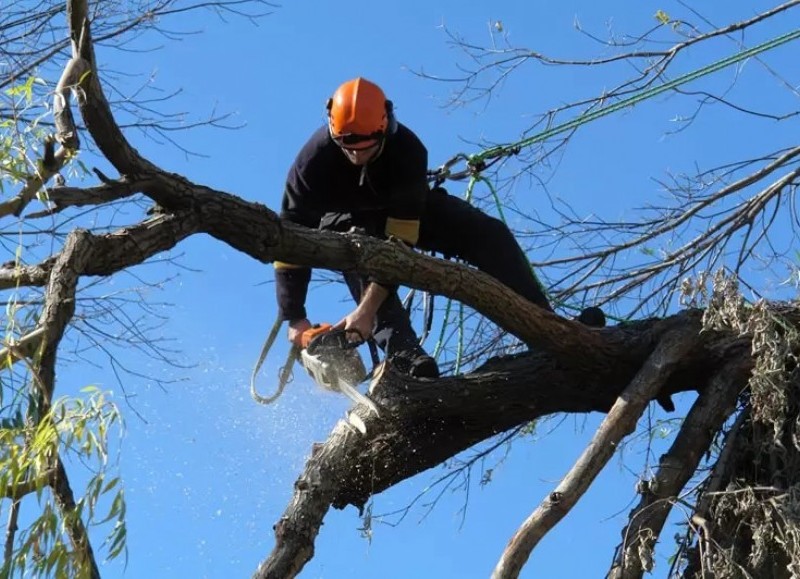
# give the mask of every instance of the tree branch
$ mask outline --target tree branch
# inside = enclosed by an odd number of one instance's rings
[[[669,451],[660,458],[658,470],[653,479],[643,486],[644,490],[640,503],[631,512],[628,524],[622,533],[623,541],[614,566],[608,575],[612,579],[637,579],[642,577],[644,572],[652,570],[652,552],[675,499],[695,472],[703,455],[709,448],[716,434],[733,411],[739,394],[746,385],[749,372],[742,359],[732,359],[716,375],[694,403]]]
[[[126,227],[105,235],[94,236],[95,247],[91,258],[78,273],[82,275],[108,276],[134,265],[140,264],[155,255],[172,248],[185,238],[202,230],[199,225],[197,216],[188,211],[174,214],[159,215],[130,227]],[[17,266],[12,262],[3,265],[0,269],[0,290],[9,289],[23,285],[43,287],[48,281],[52,270],[61,253],[57,253],[39,264],[32,266]]]
[[[621,395],[599,427],[594,437],[574,466],[558,486],[528,518],[511,539],[492,574],[493,579],[516,578],[533,550],[543,536],[569,512],[613,455],[621,439],[632,432],[647,403],[659,393],[683,357],[695,347],[698,341],[697,332],[691,328],[680,328],[665,335],[634,379]]]
[[[75,92],[76,96],[80,96],[78,88],[86,76],[91,72],[89,63],[80,57],[79,42],[72,41],[72,57],[68,62],[57,85],[54,95],[53,112],[56,131],[55,139],[49,137],[45,142],[45,154],[34,175],[30,177],[21,192],[14,198],[0,204],[0,218],[12,214],[18,217],[36,195],[41,187],[60,171],[73,153],[79,149],[80,143],[77,129],[69,103],[70,92]],[[54,152],[54,140],[60,144],[59,150]]]
[[[60,457],[56,457],[56,473],[54,477],[54,483],[51,488],[63,519],[67,534],[74,549],[79,555],[79,564],[81,569],[89,572],[90,579],[99,579],[100,575],[92,547],[84,524],[77,509],[72,490],[70,486],[66,471]]]
[[[45,304],[39,319],[42,336],[41,354],[34,367],[39,380],[33,382],[37,398],[36,413],[31,419],[40,422],[50,408],[55,387],[56,375],[55,371],[58,346],[64,333],[74,314],[76,291],[81,273],[92,260],[96,245],[94,237],[86,231],[74,230],[68,237],[51,271],[45,295]],[[91,579],[100,577],[91,544],[80,514],[76,507],[73,493],[61,458],[56,454],[54,461],[55,474],[51,487],[65,527],[73,547],[78,554],[80,568],[88,570]]]
[[[57,213],[69,207],[77,207],[89,205],[102,205],[120,199],[129,197],[148,187],[148,183],[140,181],[133,181],[124,177],[118,180],[106,183],[94,187],[84,188],[60,186],[51,188],[48,193],[48,201],[54,206],[46,211],[27,214],[27,218],[32,219]]]
[[[26,480],[16,484],[8,484],[4,489],[0,489],[0,498],[9,499],[14,501],[18,501],[26,495],[36,492],[44,487],[52,484],[56,473],[56,469],[48,469],[34,478]]]
[[[84,122],[94,141],[102,153],[117,170],[122,175],[134,174],[141,171],[156,170],[155,166],[145,159],[131,146],[113,117],[109,104],[100,84],[99,73],[94,52],[87,0],[68,0],[67,7],[69,26],[73,47],[77,46],[77,58],[85,62],[90,74],[84,74],[79,85],[80,89],[78,103]]]
[[[18,525],[18,521],[20,506],[20,500],[14,500],[9,511],[9,516],[6,528],[6,533],[4,545],[4,556],[3,565],[0,571],[4,574],[8,573],[11,567],[12,562],[14,542]]]
[[[336,425],[326,444],[316,446],[295,486],[294,497],[276,526],[276,544],[268,559],[263,562],[254,576],[260,579],[293,577],[311,556],[318,527],[329,507],[342,508],[349,504],[360,508],[371,496],[429,468],[486,439],[543,416],[563,412],[607,411],[635,376],[637,366],[622,368],[610,360],[604,369],[576,369],[559,363],[547,353],[529,353],[522,355],[493,359],[469,375],[445,378],[434,381],[417,381],[389,372],[371,390],[372,399],[381,407],[381,419],[359,407],[353,409],[366,425],[367,435],[358,435],[343,421]],[[716,369],[728,358],[748,360],[749,341],[704,332],[695,346],[685,356],[658,371],[652,357],[650,373],[664,384],[661,393],[703,388]],[[668,319],[603,330],[640,357],[640,366],[664,335],[675,331],[699,335],[700,323],[698,312],[687,312]]]
[[[28,333],[18,340],[8,343],[4,348],[0,349],[0,370],[10,366],[14,363],[24,358],[31,358],[40,345],[43,334],[43,328],[40,327]]]

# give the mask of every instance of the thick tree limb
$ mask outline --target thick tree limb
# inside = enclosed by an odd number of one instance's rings
[[[741,450],[737,444],[745,425],[751,417],[751,408],[748,404],[739,414],[727,434],[721,451],[715,462],[707,483],[703,489],[692,516],[692,522],[713,519],[711,510],[714,499],[718,497],[718,493],[730,479],[730,472],[737,460],[736,453]],[[682,573],[681,577],[695,577],[704,573],[706,569],[713,570],[712,557],[713,534],[703,524],[688,528],[700,528],[704,531],[697,534],[697,543],[686,553],[685,557],[687,564]]]
[[[557,412],[607,411],[636,374],[635,366],[621,370],[611,359],[603,370],[570,368],[545,353],[530,354],[495,359],[469,375],[430,381],[415,381],[390,373],[373,389],[372,396],[382,410],[379,420],[359,407],[356,411],[367,426],[367,436],[356,435],[343,423],[338,424],[325,444],[316,447],[295,487],[294,498],[276,527],[276,545],[269,558],[262,563],[255,576],[261,579],[291,577],[287,572],[301,568],[313,553],[313,542],[324,514],[330,506],[341,508],[349,504],[360,508],[373,495],[443,461],[481,441],[531,420]],[[704,332],[694,348],[670,367],[662,392],[675,392],[688,389],[702,389],[721,363],[729,357],[746,359],[747,341]],[[687,312],[669,319],[604,330],[615,341],[630,344],[630,350],[639,352],[643,364],[653,346],[664,334],[681,326],[689,333],[699,334],[700,325],[698,312]],[[641,350],[642,343],[650,344],[649,349]]]
[[[100,574],[86,528],[77,509],[72,490],[63,463],[60,458],[56,458],[56,473],[54,477],[54,483],[51,488],[63,519],[67,534],[73,548],[79,554],[79,564],[84,572],[88,571],[90,579],[100,579]]]
[[[93,256],[94,236],[83,230],[74,230],[69,236],[50,273],[45,295],[45,304],[39,319],[39,327],[42,333],[41,356],[37,364],[37,373],[40,378],[39,383],[43,390],[40,394],[45,405],[42,410],[49,408],[51,402],[55,384],[55,366],[58,345],[75,311],[75,297],[78,280]]]
[[[645,485],[641,501],[631,513],[628,526],[622,532],[623,542],[618,552],[618,559],[608,576],[614,579],[635,579],[652,570],[652,552],[676,497],[696,471],[702,457],[708,450],[716,434],[733,411],[739,394],[746,386],[749,375],[750,366],[746,358],[732,360],[721,369],[694,403],[669,451],[661,457],[658,469],[653,479]]]
[[[90,64],[80,56],[79,43],[72,42],[72,57],[66,65],[55,91],[53,111],[56,130],[56,138],[66,150],[77,150],[79,146],[79,139],[77,130],[69,103],[70,94],[73,90],[80,99],[81,94],[78,88],[84,80],[87,75],[91,74]]]
[[[188,211],[175,214],[159,215],[133,226],[124,228],[112,233],[94,237],[94,248],[91,258],[78,273],[87,276],[108,276],[129,267],[140,264],[155,255],[173,248],[183,239],[201,230],[196,215]],[[0,290],[13,288],[19,286],[44,286],[48,281],[52,270],[61,252],[34,266],[16,266],[11,262],[0,267]]]
[[[634,430],[637,422],[649,401],[656,396],[678,366],[682,358],[695,347],[698,340],[697,333],[691,328],[680,328],[665,335],[632,382],[623,392],[599,427],[595,435],[574,466],[558,486],[528,518],[511,539],[492,574],[493,579],[507,579],[516,578],[533,550],[543,536],[567,514],[585,492],[616,451],[620,441]]]
[[[48,200],[53,206],[47,210],[26,215],[27,219],[32,219],[57,213],[69,207],[76,207],[90,205],[101,205],[132,196],[148,186],[146,182],[137,181],[133,182],[124,177],[119,180],[102,184],[94,187],[84,188],[61,186],[50,188],[48,195]]]
[[[281,221],[276,214],[264,206],[248,202],[231,195],[193,184],[175,175],[155,174],[130,178],[134,181],[152,179],[159,184],[148,195],[164,207],[180,213],[180,220],[163,216],[97,239],[104,246],[80,273],[87,275],[106,275],[140,262],[192,233],[205,232],[262,262],[282,261],[342,271],[358,271],[389,283],[399,283],[454,298],[480,311],[497,324],[533,346],[553,352],[571,361],[577,349],[586,352],[585,361],[587,365],[616,355],[623,364],[629,352],[595,330],[559,317],[533,305],[489,275],[466,266],[416,253],[399,244],[364,236],[317,231]],[[12,263],[0,270],[0,289],[12,287],[19,283],[37,285],[44,282],[46,272],[53,262],[46,262],[37,267],[14,267]]]
[[[38,423],[50,408],[55,387],[57,349],[63,335],[74,314],[76,290],[81,273],[92,260],[96,246],[95,239],[89,232],[75,229],[68,237],[62,251],[56,260],[50,274],[45,296],[45,304],[39,319],[39,326],[42,331],[40,355],[34,366],[39,379],[34,382],[39,400],[36,406],[36,414],[30,418]],[[56,503],[59,508],[67,534],[78,557],[81,568],[87,570],[92,579],[100,577],[98,568],[85,526],[78,511],[65,469],[60,457],[56,456],[54,460],[55,474],[51,485]]]
[[[83,76],[79,87],[81,92],[78,102],[84,122],[94,141],[104,156],[117,170],[122,175],[130,175],[145,171],[158,171],[152,164],[141,156],[129,143],[114,119],[100,83],[91,32],[88,5],[87,0],[67,0],[67,7],[70,35],[73,45],[78,47],[78,54],[73,57],[85,62],[90,73]]]

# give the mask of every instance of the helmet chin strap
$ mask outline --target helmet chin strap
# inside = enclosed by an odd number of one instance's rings
[[[381,137],[379,147],[375,154],[370,159],[367,164],[371,163],[372,162],[378,158],[382,153],[383,151],[387,137],[385,134]]]
[[[379,147],[373,156],[365,163],[361,167],[359,179],[359,187],[363,186],[366,179],[367,167],[378,158],[381,154],[383,150],[385,142],[385,135],[380,142]]]

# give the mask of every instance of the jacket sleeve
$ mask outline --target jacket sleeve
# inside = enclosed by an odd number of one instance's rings
[[[275,262],[275,277],[279,319],[289,321],[307,318],[305,303],[311,275],[311,268],[296,266],[282,262]]]
[[[282,202],[280,215],[282,219],[312,228],[318,227],[321,216],[313,201],[314,192],[308,184],[308,165],[301,152],[289,172]],[[311,274],[311,268],[278,261],[274,262],[275,272],[276,293],[279,319],[292,321],[292,320],[308,318],[305,305]]]

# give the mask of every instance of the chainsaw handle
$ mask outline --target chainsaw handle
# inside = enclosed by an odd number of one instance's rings
[[[315,324],[309,329],[302,333],[301,338],[301,346],[303,349],[307,348],[311,341],[318,336],[332,330],[332,325],[328,323],[321,323],[319,324]]]
[[[338,342],[337,346],[346,349],[356,348],[365,341],[363,337],[359,331],[354,329],[347,330],[343,329],[334,330],[332,325],[328,323],[319,323],[304,332],[301,336],[301,347],[306,350],[312,342],[317,338],[325,334],[331,333],[331,337],[326,339],[319,340],[319,342]],[[352,342],[346,339],[347,333],[354,333],[358,334],[360,338],[360,342]]]

